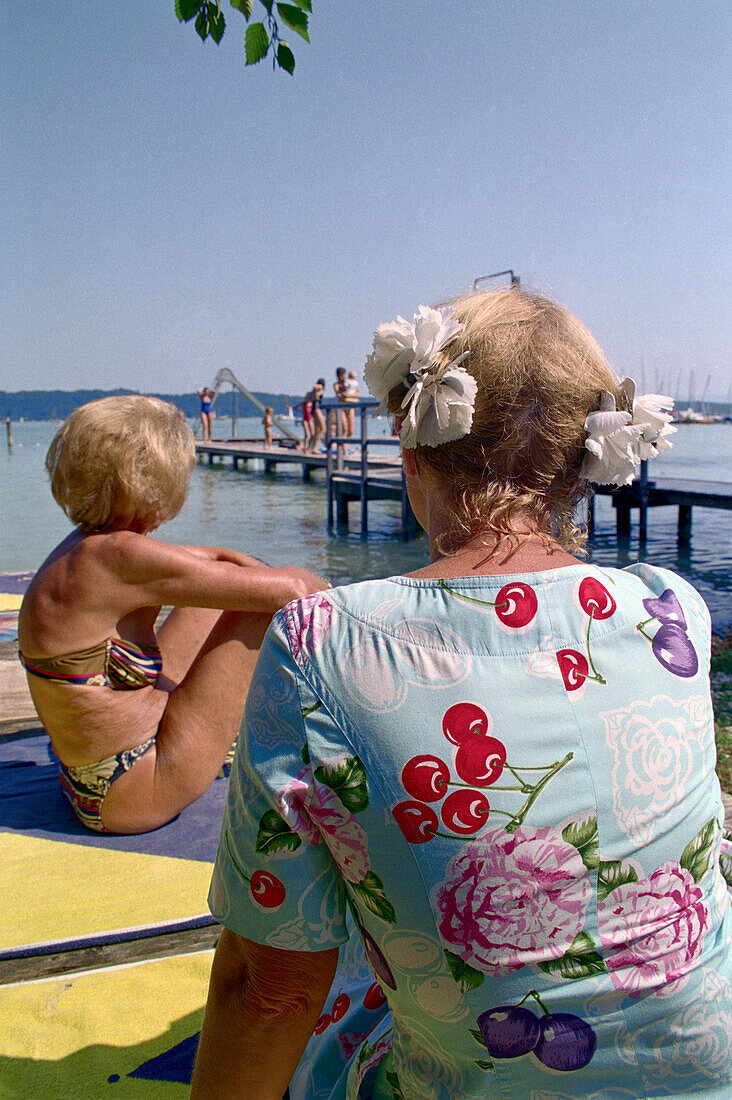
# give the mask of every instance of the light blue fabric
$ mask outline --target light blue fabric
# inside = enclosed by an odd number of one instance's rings
[[[411,1100],[615,1098],[732,1095],[732,971],[728,893],[720,870],[723,812],[718,783],[708,674],[710,623],[703,601],[685,581],[645,564],[622,571],[579,565],[530,575],[428,581],[403,578],[360,583],[296,601],[276,616],[261,651],[237,751],[209,902],[215,918],[247,938],[279,948],[310,952],[344,944],[338,977],[291,1089],[293,1100],[372,1096]],[[389,1006],[349,936],[348,903]]]

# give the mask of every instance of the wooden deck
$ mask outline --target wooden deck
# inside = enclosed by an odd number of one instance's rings
[[[230,460],[234,469],[247,467],[250,461],[263,463],[264,472],[273,472],[280,466],[300,466],[304,480],[310,480],[311,472],[319,469],[326,470],[328,462],[326,454],[321,452],[311,454],[276,439],[272,447],[266,448],[261,440],[235,440],[221,441],[196,442],[196,452],[199,459],[205,461],[210,465]],[[392,469],[400,477],[401,459],[394,455],[375,455],[371,452],[368,463],[370,472]],[[338,468],[348,471],[361,471],[360,450],[352,454],[343,456]]]
[[[645,541],[647,533],[647,509],[662,506],[678,506],[678,541],[682,544],[689,544],[691,537],[693,507],[703,507],[726,510],[732,509],[732,483],[672,478],[658,478],[651,480],[640,478],[630,485],[616,489],[611,486],[594,486],[594,495],[610,495],[616,512],[616,529],[619,539],[627,539],[631,533],[631,514],[634,509],[639,511],[639,535],[641,542]],[[588,525],[591,531],[594,525],[594,510],[591,500],[588,510]]]

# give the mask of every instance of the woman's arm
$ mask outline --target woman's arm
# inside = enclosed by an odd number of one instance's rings
[[[120,597],[130,610],[136,607],[166,605],[203,607],[272,614],[290,601],[329,587],[325,579],[297,566],[269,567],[236,552],[213,548],[204,556],[205,549],[180,547],[130,532],[121,532],[109,549],[108,571],[125,588]]]
[[[224,928],[215,953],[204,1020],[192,1083],[191,1100],[281,1100],[322,1010],[335,974],[338,958],[338,948],[312,953],[287,951],[256,944]]]

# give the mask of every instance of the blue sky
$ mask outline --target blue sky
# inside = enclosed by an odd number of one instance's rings
[[[361,369],[375,324],[465,289],[478,276],[512,266],[526,284],[560,298],[591,327],[619,372],[644,376],[646,388],[689,389],[726,398],[730,388],[730,8],[727,0],[679,3],[674,0],[471,0],[313,1],[310,46],[290,34],[297,62],[294,79],[264,64],[244,68],[244,20],[225,3],[229,27],[218,49],[175,20],[172,0],[75,0],[69,4],[0,2],[0,389],[110,387],[179,392],[207,383],[225,365],[253,388],[298,392],[338,366]]]

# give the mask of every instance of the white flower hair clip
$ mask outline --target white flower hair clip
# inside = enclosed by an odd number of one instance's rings
[[[617,411],[614,396],[604,390],[601,396],[599,410],[588,415],[584,425],[587,436],[585,443],[586,452],[581,470],[581,476],[597,484],[628,485],[634,480],[636,467],[640,462],[671,448],[667,437],[678,430],[671,424],[674,401],[670,396],[656,394],[636,395],[636,383],[630,378],[625,378],[620,385],[631,405],[632,412]]]
[[[465,326],[454,319],[452,310],[447,306],[436,310],[421,304],[411,324],[399,315],[392,323],[381,324],[374,333],[373,352],[366,360],[364,379],[371,394],[381,401],[381,411],[385,410],[389,392],[400,383],[409,387],[401,406],[405,413],[399,435],[402,445],[411,449],[418,444],[433,447],[461,438],[469,433],[472,424],[477,384],[474,378],[460,365],[470,352],[463,353],[451,363],[439,368],[435,366],[438,355]]]

